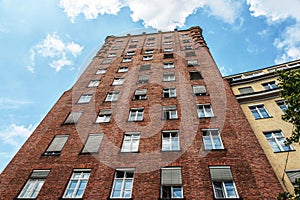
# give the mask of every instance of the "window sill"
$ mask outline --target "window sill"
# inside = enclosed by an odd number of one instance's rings
[[[274,152],[275,154],[282,153],[286,153],[295,151],[297,150],[291,149],[293,150],[282,151],[278,151]]]
[[[258,118],[254,120],[260,120],[273,118],[271,115],[270,117]]]

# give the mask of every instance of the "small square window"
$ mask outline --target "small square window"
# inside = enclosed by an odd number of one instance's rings
[[[83,103],[89,103],[92,97],[92,94],[82,94],[80,98],[77,103],[80,103],[78,104]]]
[[[206,89],[205,85],[193,85],[192,88],[193,89],[193,93],[197,96],[206,95]]]
[[[123,58],[122,62],[124,63],[129,62],[133,61],[132,60],[132,58],[130,57],[125,57],[127,58]]]
[[[82,153],[98,153],[103,137],[103,134],[101,133],[99,134],[89,134],[84,146],[83,151],[82,149]]]
[[[172,44],[172,41],[165,41],[164,43],[165,45],[169,45]]]
[[[164,52],[173,52],[173,48],[164,48]]]
[[[105,123],[110,122],[110,119],[112,114],[112,110],[101,110],[98,115],[95,123]]]
[[[187,57],[191,57],[196,56],[195,52],[193,51],[189,51],[191,52],[185,52],[185,56]]]
[[[220,132],[216,129],[203,129],[202,132],[202,136],[204,144],[205,150],[220,149],[224,149],[222,141],[220,136]]]
[[[181,171],[181,167],[169,167],[165,168],[162,168],[161,171],[161,198],[164,199],[170,199],[183,198],[182,179]]]
[[[144,108],[131,108],[130,110],[129,117],[128,121],[141,121],[143,120]]]
[[[105,74],[107,70],[107,68],[100,68],[102,69],[98,69],[96,73],[97,75],[100,74]]]
[[[117,101],[119,96],[119,92],[117,91],[112,91],[114,92],[109,92],[106,97],[105,102],[110,102]]]
[[[114,46],[113,45],[112,50],[117,50],[121,47],[117,46]]]
[[[164,74],[163,77],[163,81],[166,82],[175,81],[175,74],[173,73],[169,73],[171,74]]]
[[[152,49],[148,50],[145,50],[145,54],[153,54],[154,52],[154,50]]]
[[[175,105],[171,105],[173,106],[163,106],[162,108],[163,116],[162,114],[162,119],[166,120],[173,119],[178,119],[177,110],[177,106]]]
[[[189,34],[182,34],[181,37],[186,38],[184,37],[189,37]]]
[[[138,46],[136,45],[129,45],[128,49],[129,47],[129,49],[136,48]]]
[[[100,83],[100,79],[96,80],[91,80],[88,85],[88,87],[97,87]]]
[[[173,37],[171,36],[167,35],[169,36],[164,36],[164,39],[171,39]]]
[[[151,66],[151,64],[143,64],[142,66],[141,64],[140,71],[143,71],[150,70]]]
[[[190,39],[186,39],[181,42],[185,43],[190,43],[192,41]]]
[[[63,148],[69,137],[69,135],[56,135],[51,142],[47,149],[44,153],[45,156],[56,156],[60,155]]]
[[[122,44],[124,42],[122,41],[116,41],[116,44]]]
[[[66,120],[65,120],[64,124],[73,124],[77,123],[82,113],[81,111],[79,112],[74,111],[70,112]]]
[[[197,104],[197,113],[199,118],[205,118],[212,117],[214,116],[212,108],[210,104]]]
[[[64,192],[63,198],[82,198],[89,179],[91,169],[85,169],[83,170],[74,170],[74,171],[66,189],[65,194]]]
[[[165,98],[169,98],[176,97],[176,89],[174,88],[164,88],[163,91],[163,97]]]
[[[137,91],[136,89],[134,95],[133,100],[143,100],[147,99],[146,92],[147,94],[147,89],[138,89]]]
[[[171,130],[169,131],[163,131],[162,134],[162,151],[176,151],[180,150],[179,139],[179,134],[178,130]]]
[[[126,54],[126,56],[131,56],[135,55],[135,51],[128,51]]]
[[[247,94],[255,92],[254,91],[252,87],[250,86],[247,87],[239,88],[238,89],[241,95],[242,94]]]
[[[253,115],[255,119],[271,118],[269,117],[271,117],[265,108],[264,105],[256,105],[252,106],[249,106],[249,108]]]
[[[190,76],[190,80],[199,80],[203,78],[200,71],[191,71],[189,72]]]
[[[155,37],[152,37],[148,38],[148,41],[154,41],[155,39]]]
[[[120,73],[128,72],[128,66],[121,66],[120,68],[119,66],[118,73]]]
[[[149,46],[154,46],[154,43],[147,43],[146,46],[151,47]]]
[[[266,138],[274,152],[282,152],[289,151],[293,150],[291,146],[285,144],[286,140],[286,139],[281,130],[277,130],[279,131],[274,131],[264,132],[264,134]]]
[[[271,82],[263,83],[262,85],[265,89],[266,90],[276,89],[279,87],[277,86],[275,81],[273,81]]]
[[[153,59],[153,56],[151,55],[147,55],[149,56],[143,56],[143,61],[148,61]]]
[[[149,76],[147,75],[139,75],[138,78],[137,84],[139,84],[148,83],[149,79]]]
[[[124,198],[125,199],[129,198],[130,199],[132,195],[132,191],[134,178],[134,170],[132,169],[118,169],[117,171],[116,169],[113,186],[111,192],[111,199],[115,198],[122,199]]]
[[[112,84],[112,85],[116,86],[117,85],[122,85],[124,82],[125,78],[114,78],[114,80]]]
[[[191,46],[184,46],[184,50],[192,50],[194,48]]]
[[[132,39],[131,42],[134,42],[132,43],[137,42],[140,40],[136,39]]]
[[[174,68],[174,63],[172,62],[166,62],[168,63],[164,63],[164,69],[167,69]]]
[[[110,64],[112,63],[112,59],[105,59],[107,60],[103,60],[101,64],[103,65]]]
[[[288,106],[285,102],[284,100],[278,100],[280,101],[276,101],[276,103],[285,114],[287,107],[288,109]]]
[[[140,139],[140,133],[138,132],[128,132],[124,134],[123,142],[121,152],[138,152],[139,143]]]
[[[109,53],[108,56],[108,58],[116,57],[116,53]]]
[[[168,54],[164,54],[164,59],[167,59],[174,58],[173,53],[166,53]]]
[[[188,67],[194,66],[198,66],[198,61],[196,60],[188,60],[187,63]]]

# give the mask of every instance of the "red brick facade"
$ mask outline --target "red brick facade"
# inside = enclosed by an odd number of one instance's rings
[[[202,36],[202,29],[195,27],[187,30],[168,32],[159,32],[154,34],[130,35],[122,37],[108,37],[104,45],[75,84],[71,90],[65,92],[26,142],[1,175],[0,199],[13,199],[18,197],[33,170],[39,170],[46,169],[50,171],[36,199],[62,199],[74,169],[91,169],[89,178],[82,199],[110,199],[114,179],[115,169],[124,168],[134,168],[134,177],[131,198],[139,200],[152,200],[161,198],[161,168],[168,166],[181,167],[183,198],[190,200],[199,199],[204,200],[214,199],[214,191],[209,166],[230,166],[238,197],[233,199],[255,200],[260,199],[275,199],[281,189],[272,169],[256,139],[227,82],[223,80]],[[219,129],[224,149],[205,150],[201,129]],[[176,151],[162,151],[162,134],[163,130],[178,130],[180,150]],[[130,153],[122,153],[121,149],[125,132],[140,132],[138,152]],[[98,154],[85,154],[81,153],[87,138],[90,133],[104,133]],[[49,156],[43,155],[56,135],[70,135],[60,154],[55,156]],[[198,118],[196,104],[211,104],[215,116],[204,118]],[[178,119],[162,120],[162,106],[176,105]],[[131,108],[144,108],[143,120],[138,122],[127,121]],[[99,110],[112,109],[112,115],[109,123],[95,123]],[[63,124],[70,111],[82,111],[77,124]],[[136,89],[147,89],[147,100],[132,100]],[[192,85],[205,85],[208,94],[199,96],[193,94]],[[117,102],[105,102],[107,92],[120,91]],[[176,97],[170,98],[163,98],[163,88],[176,88]],[[93,94],[90,103],[80,104],[76,103],[82,94]],[[154,49],[153,59],[149,61],[142,61],[146,49]],[[200,71],[203,79],[197,80],[191,80],[190,71]],[[163,48],[173,48],[173,58],[164,58]],[[145,75],[149,77],[148,83],[137,84],[138,75]],[[175,81],[167,82],[163,80],[164,74],[175,74]],[[102,79],[98,87],[87,87],[90,80]],[[116,86],[112,85],[113,80],[124,76],[125,80],[122,85]],[[173,62],[175,68],[164,69],[163,63]],[[128,72],[118,73],[119,66],[128,66]],[[141,64],[151,64],[150,70],[140,70]],[[190,66],[186,65],[188,60],[197,60],[198,65]],[[107,68],[106,74],[95,74],[99,68]],[[132,58],[131,62],[121,63],[124,57]],[[135,56],[125,56],[128,51],[135,51]],[[116,53],[115,57],[107,58],[110,53]],[[195,56],[186,54],[186,52],[195,52]],[[137,45],[136,48],[129,48],[130,45]],[[111,63],[104,63],[111,58]],[[138,39],[137,43],[131,39]]]

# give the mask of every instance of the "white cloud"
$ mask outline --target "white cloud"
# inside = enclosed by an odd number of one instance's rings
[[[175,28],[184,26],[187,17],[191,15],[197,11],[197,9],[204,9],[209,14],[217,17],[227,23],[234,23],[238,17],[239,9],[241,5],[239,1],[235,0],[192,0],[188,1],[184,0],[150,0],[152,1],[144,0],[112,0],[108,1],[104,0],[83,0],[79,1],[73,0],[61,0],[60,5],[64,10],[64,11],[74,24],[74,19],[82,13],[86,19],[96,19],[100,13],[101,15],[108,14],[117,14],[122,7],[129,7],[132,13],[131,16],[134,22],[142,20],[145,27],[152,27],[161,30],[171,30]]]
[[[36,45],[32,48],[30,50],[30,54],[29,59],[30,65],[26,66],[26,67],[29,71],[34,72],[35,68],[35,59],[37,55],[39,55],[43,57],[48,58],[52,60],[53,61],[48,64],[53,68],[58,72],[64,67],[68,65],[71,69],[73,64],[69,57],[71,56],[75,58],[80,54],[83,48],[82,46],[73,42],[66,43],[60,39],[60,37],[55,33],[51,34],[48,34],[44,40]]]
[[[27,127],[26,127],[22,125],[19,126],[14,124],[11,124],[10,126],[0,132],[0,139],[1,143],[3,143],[12,146],[17,149],[19,148],[30,135],[34,129],[35,127],[31,125],[30,125]]]
[[[227,75],[232,74],[232,70],[233,72],[232,68],[226,68],[223,66],[224,67],[219,67],[220,73],[221,71],[222,76],[226,76]]]
[[[17,100],[6,98],[0,98],[0,110],[3,109],[16,109],[27,104],[31,104],[32,102],[27,101],[23,100]]]
[[[276,64],[280,63],[285,62],[292,60],[299,59],[300,57],[300,11],[299,13],[300,1],[298,0],[288,0],[284,1],[264,0],[247,0],[249,7],[252,16],[257,17],[261,16],[265,17],[269,24],[274,24],[278,22],[281,22],[290,18],[295,20],[295,25],[286,26],[281,36],[275,39],[274,45],[278,50],[284,52],[275,59]]]

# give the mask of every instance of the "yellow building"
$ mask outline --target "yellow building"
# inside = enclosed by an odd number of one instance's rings
[[[294,144],[287,146],[284,144],[285,138],[291,136],[293,125],[282,120],[282,116],[286,107],[283,99],[279,97],[278,78],[277,70],[285,70],[296,69],[300,67],[300,60],[294,61],[253,71],[241,73],[224,77],[230,83],[232,90],[240,104],[242,109],[257,137],[259,142],[263,149],[284,190],[288,191],[292,194],[294,190],[293,185],[295,178],[300,178],[300,149],[299,144]]]

